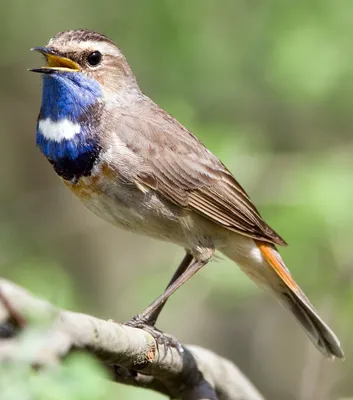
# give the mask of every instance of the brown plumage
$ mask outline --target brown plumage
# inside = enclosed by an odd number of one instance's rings
[[[264,221],[244,190],[229,171],[193,134],[183,127],[180,123],[154,104],[148,104],[150,116],[146,117],[137,110],[131,115],[122,115],[119,119],[119,126],[116,127],[129,134],[122,135],[121,139],[125,146],[143,158],[147,168],[137,176],[138,181],[154,190],[177,205],[191,209],[214,222],[222,226],[253,238],[263,240],[285,246],[285,241]],[[144,132],[142,141],[140,133]]]
[[[154,324],[168,297],[209,261],[216,249],[229,257],[256,283],[271,293],[296,319],[317,348],[328,358],[343,357],[343,352],[336,336],[322,320],[290,274],[275,246],[287,244],[263,219],[245,191],[225,166],[194,135],[142,93],[124,56],[110,39],[92,31],[79,30],[58,33],[45,48],[35,48],[47,57],[48,65],[34,70],[60,80],[60,86],[68,80],[69,93],[81,90],[82,95],[76,97],[78,102],[91,98],[90,85],[94,86],[96,101],[83,108],[81,115],[77,117],[77,103],[73,105],[66,118],[57,122],[40,116],[37,132],[46,151],[57,147],[47,147],[47,141],[52,137],[55,145],[64,139],[72,141],[68,149],[74,148],[76,158],[62,159],[54,152],[51,162],[68,187],[97,215],[118,226],[183,246],[188,252],[164,293],[132,321],[133,325]],[[68,104],[65,98],[49,100],[57,113]],[[63,90],[52,90],[55,96],[62,96]],[[90,153],[81,154],[85,147],[90,147]]]

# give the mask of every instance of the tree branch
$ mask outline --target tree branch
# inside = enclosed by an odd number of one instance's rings
[[[181,354],[176,348],[160,344],[146,331],[122,325],[111,320],[107,321],[83,314],[58,309],[46,301],[31,295],[24,289],[8,281],[0,279],[0,363],[9,360],[27,361],[38,367],[43,367],[58,362],[70,352],[78,349],[86,351],[97,357],[110,372],[110,376],[117,382],[151,389],[170,397],[185,400],[265,400],[233,363],[206,349],[196,346],[185,345]],[[33,325],[36,320],[46,324],[45,335],[42,342],[33,351],[31,355],[21,353],[18,349],[19,341],[15,333]]]

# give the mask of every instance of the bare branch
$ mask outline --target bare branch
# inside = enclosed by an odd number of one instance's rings
[[[43,367],[49,364],[57,363],[71,351],[78,349],[89,352],[98,358],[110,372],[112,379],[118,382],[135,386],[148,388],[173,398],[184,400],[264,400],[254,387],[233,363],[206,349],[196,346],[184,346],[181,354],[175,348],[158,344],[148,332],[111,321],[103,320],[83,314],[58,309],[46,301],[31,295],[24,289],[8,281],[0,279],[0,328],[0,361],[15,360],[30,362],[34,365]],[[46,321],[47,327],[45,336],[39,347],[35,348],[32,355],[24,354],[18,351],[19,342],[15,335],[9,338],[7,334],[1,335],[1,332],[9,332],[4,327],[8,326],[10,320],[20,331],[36,321]]]

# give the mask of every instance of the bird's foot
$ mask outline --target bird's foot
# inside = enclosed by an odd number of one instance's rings
[[[168,348],[176,348],[181,356],[184,351],[182,346],[177,339],[171,336],[166,334],[160,330],[155,327],[149,320],[139,315],[137,315],[123,325],[135,328],[144,330],[150,334],[154,339],[158,345],[164,346],[165,352],[164,359],[167,354]]]

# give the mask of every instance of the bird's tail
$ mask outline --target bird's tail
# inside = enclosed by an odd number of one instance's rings
[[[260,241],[253,241],[256,245],[255,250],[252,255],[256,254],[257,261],[261,263],[253,267],[249,258],[243,258],[239,264],[244,271],[256,283],[270,292],[285,308],[291,312],[315,346],[328,358],[345,358],[339,341],[336,336],[328,326],[321,319],[313,306],[300,288],[295,282],[274,245]]]
[[[340,343],[336,336],[329,327],[325,324],[299,286],[295,283],[278,252],[272,245],[262,242],[256,242],[262,255],[278,277],[278,286],[272,291],[279,302],[293,314],[315,346],[328,358],[345,358],[341,348]]]

